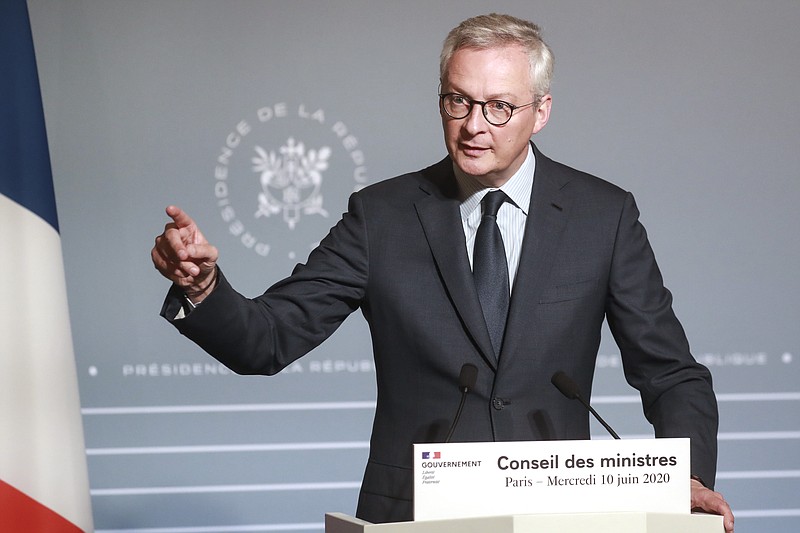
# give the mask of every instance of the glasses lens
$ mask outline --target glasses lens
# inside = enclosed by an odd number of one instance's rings
[[[455,94],[451,94],[444,96],[443,103],[445,110],[451,117],[458,119],[466,117],[469,113],[471,108],[470,103],[465,97]]]
[[[484,107],[484,114],[489,122],[496,125],[500,125],[504,124],[510,120],[513,111],[511,105],[505,102],[498,100],[487,101]]]

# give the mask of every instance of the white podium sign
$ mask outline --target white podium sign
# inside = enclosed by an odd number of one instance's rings
[[[690,513],[690,453],[689,439],[659,439],[562,441],[414,444],[414,520],[433,520],[470,517],[547,513],[618,512]]]

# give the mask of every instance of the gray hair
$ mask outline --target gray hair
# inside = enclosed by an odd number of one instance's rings
[[[444,42],[440,58],[440,79],[444,80],[449,63],[454,53],[463,48],[488,49],[517,44],[527,50],[529,56],[533,95],[538,99],[550,92],[550,85],[553,73],[554,55],[542,38],[540,28],[531,22],[508,15],[493,13],[467,19],[450,31]]]

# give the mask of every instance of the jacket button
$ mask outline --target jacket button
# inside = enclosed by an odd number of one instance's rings
[[[500,398],[493,398],[492,400],[492,404],[495,410],[503,410],[505,406],[505,401]]]

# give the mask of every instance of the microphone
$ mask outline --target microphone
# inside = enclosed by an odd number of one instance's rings
[[[614,439],[620,439],[619,435],[607,424],[582,396],[579,387],[575,381],[562,371],[557,371],[551,378],[551,382],[566,398],[578,400],[602,425]]]
[[[447,435],[443,443],[448,443],[452,436],[460,418],[465,402],[467,394],[474,388],[477,378],[477,366],[467,363],[462,366],[458,381],[458,387],[461,392],[461,399],[457,411]]]

